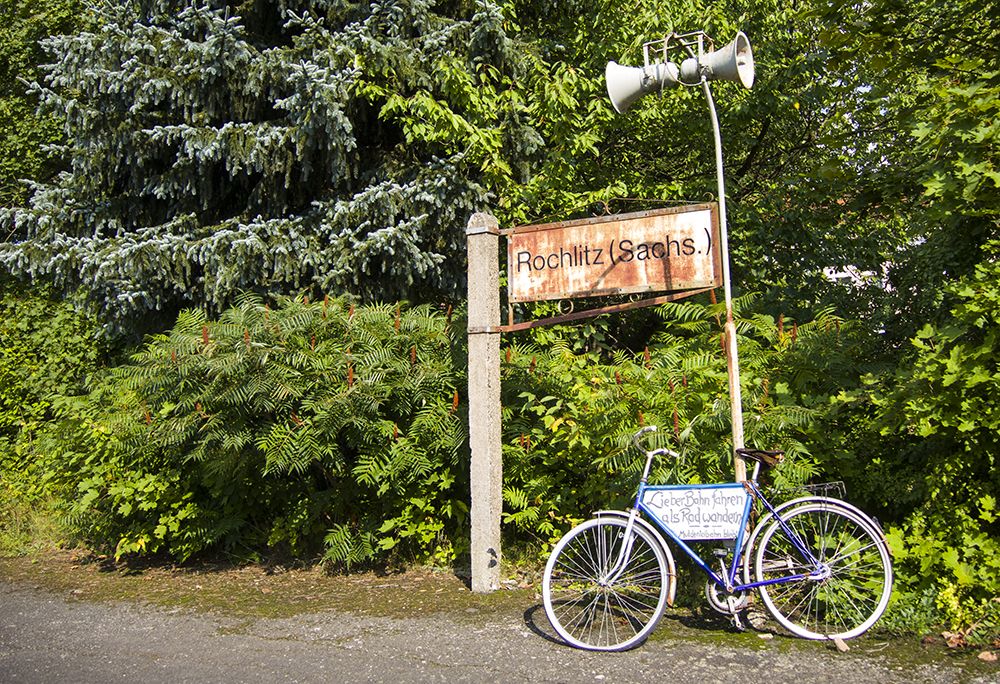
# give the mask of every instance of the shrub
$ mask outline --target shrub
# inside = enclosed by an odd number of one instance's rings
[[[912,354],[890,381],[872,383],[864,397],[881,411],[880,429],[897,436],[907,448],[896,457],[895,467],[908,470],[922,494],[891,536],[901,576],[911,583],[947,587],[954,584],[959,595],[978,602],[1000,595],[1000,515],[997,511],[1000,483],[996,454],[1000,451],[1000,420],[994,406],[1000,387],[1000,366],[996,354],[1000,339],[1000,266],[988,260],[978,266],[974,275],[950,289],[957,302],[949,321],[940,327],[926,325],[912,341]],[[987,247],[995,254],[1000,250],[1000,242]]]
[[[893,599],[886,612],[880,619],[878,625],[879,631],[894,635],[902,635],[913,634],[921,635],[929,633],[942,622],[942,616],[936,602],[937,590],[932,587],[917,591],[908,591],[904,586],[894,593]]]
[[[99,336],[96,323],[75,309],[71,303],[51,299],[45,287],[28,288],[8,278],[0,277],[0,545],[9,551],[20,552],[32,543],[61,536],[56,517],[50,507],[52,495],[49,485],[51,474],[47,450],[38,446],[48,439],[52,427],[53,405],[83,393],[86,378],[97,370],[111,351]]]
[[[247,295],[214,322],[198,311],[183,311],[172,331],[156,336],[97,387],[87,405],[67,406],[64,413],[76,442],[60,452],[64,485],[75,490],[70,517],[91,539],[113,546],[115,554],[165,551],[182,560],[209,548],[250,556],[270,548],[300,556],[320,551],[326,561],[348,565],[369,561],[389,549],[425,557],[449,541],[452,555],[463,550],[462,524],[467,509],[466,429],[459,406],[459,382],[448,316],[427,306],[379,305],[356,308],[344,299],[310,303],[300,298],[281,298],[273,309],[256,296]]]
[[[733,480],[731,422],[726,361],[721,342],[723,306],[690,303],[665,305],[658,310],[666,328],[649,348],[637,353],[611,350],[604,342],[600,323],[565,332],[547,332],[540,336],[550,347],[526,342],[508,347],[503,366],[505,522],[546,543],[595,510],[629,505],[642,463],[629,438],[644,423],[661,427],[654,440],[681,452],[681,461],[662,460],[654,465],[651,483],[690,483]],[[812,322],[796,325],[761,315],[746,315],[738,321],[746,445],[787,450],[786,463],[772,475],[779,486],[801,483],[819,474],[810,447],[825,444],[817,438],[829,395],[856,372],[856,348],[849,325],[827,312]],[[748,297],[736,304],[748,312],[754,299]]]

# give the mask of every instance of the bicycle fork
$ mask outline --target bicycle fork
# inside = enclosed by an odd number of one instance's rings
[[[635,537],[633,533],[636,519],[640,511],[636,508],[631,508],[628,521],[622,534],[624,538],[620,551],[613,565],[607,569],[604,577],[600,582],[601,587],[610,587],[618,580],[625,568],[630,557]]]
[[[667,450],[645,451],[646,458],[645,466],[641,476],[634,506],[630,509],[627,523],[623,533],[624,537],[622,547],[614,564],[607,571],[601,584],[602,588],[612,586],[618,579],[624,570],[630,557],[635,536],[633,532],[636,521],[640,513],[640,504],[643,490],[646,485],[653,458],[657,454]],[[655,431],[655,427],[646,428],[641,432]]]

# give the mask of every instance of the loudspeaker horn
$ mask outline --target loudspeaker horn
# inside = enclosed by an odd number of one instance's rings
[[[702,67],[708,81],[720,80],[738,82],[748,89],[752,87],[755,77],[754,62],[752,52],[748,38],[743,32],[738,32],[735,38],[722,49],[708,53],[702,57]]]
[[[619,114],[623,113],[640,98],[646,94],[680,86],[678,66],[671,62],[660,62],[644,67],[632,67],[622,66],[611,60],[606,66],[606,79],[607,89],[614,108]]]

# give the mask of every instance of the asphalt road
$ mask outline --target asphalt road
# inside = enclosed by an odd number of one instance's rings
[[[0,682],[14,684],[57,684],[131,682],[146,684],[294,682],[355,683],[485,682],[714,684],[745,683],[802,683],[993,684],[1000,682],[1000,669],[968,673],[956,662],[927,662],[883,653],[872,641],[841,654],[828,645],[775,637],[767,641],[752,633],[740,636],[738,646],[713,644],[710,634],[696,639],[682,638],[660,637],[626,653],[607,654],[578,651],[555,641],[543,611],[535,605],[522,615],[440,615],[426,618],[394,619],[322,611],[286,619],[235,620],[218,614],[192,614],[135,605],[76,601],[39,590],[0,583]]]

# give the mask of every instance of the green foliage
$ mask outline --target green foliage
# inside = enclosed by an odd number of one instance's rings
[[[856,90],[851,120],[857,119],[874,142],[869,148],[877,165],[845,187],[840,204],[861,220],[879,217],[892,227],[885,237],[893,236],[891,250],[884,253],[876,277],[887,281],[890,287],[870,287],[859,304],[868,306],[875,330],[883,329],[882,339],[902,349],[924,324],[943,325],[953,304],[944,287],[972,274],[981,255],[977,248],[998,235],[1000,211],[1000,180],[996,166],[998,88],[1000,84],[1000,20],[989,0],[971,0],[961,5],[925,0],[904,3],[888,0],[861,3],[839,0],[815,5],[809,12],[820,20],[819,43],[827,52],[826,66],[835,74],[860,74],[867,87]]]
[[[628,505],[635,489],[640,464],[629,437],[643,424],[657,424],[661,429],[655,439],[682,452],[681,462],[667,460],[656,463],[650,481],[660,483],[716,482],[732,480],[732,437],[726,361],[721,342],[723,305],[670,304],[658,309],[667,327],[650,348],[638,353],[614,352],[602,343],[599,322],[581,328],[584,338],[572,342],[555,331],[539,335],[555,340],[550,348],[530,344],[510,346],[503,369],[505,522],[548,541],[594,510]],[[746,444],[766,448],[783,448],[788,452],[787,463],[775,473],[776,484],[786,486],[806,481],[818,473],[811,450],[828,448],[820,438],[821,422],[830,396],[856,372],[856,342],[848,324],[829,314],[798,326],[750,312],[751,300],[739,302],[746,315],[738,321]]]
[[[182,559],[212,547],[244,555],[270,546],[297,555],[316,553],[325,536],[324,558],[331,563],[367,563],[389,549],[423,558],[448,541],[457,554],[466,511],[467,429],[457,408],[459,380],[448,318],[430,308],[387,305],[356,307],[341,299],[311,303],[283,297],[274,309],[248,294],[216,322],[197,311],[184,311],[171,331],[153,338],[94,392],[90,404],[66,407],[65,417],[74,421],[75,448],[61,453],[63,485],[76,490],[70,516],[92,539],[114,546],[116,554],[164,551]]]
[[[995,647],[1000,645],[1000,596],[990,600],[982,599],[977,600],[970,596],[968,588],[961,588],[949,582],[937,596],[936,603],[952,631],[943,633],[951,646]]]
[[[373,300],[459,298],[464,288],[464,229],[470,213],[485,207],[492,192],[507,183],[514,167],[542,142],[527,120],[518,84],[522,54],[504,32],[500,12],[493,4],[451,3],[438,7],[424,0],[331,3],[321,0],[243,2],[167,0],[93,3],[86,10],[95,30],[45,40],[51,55],[43,80],[32,87],[46,110],[63,121],[69,140],[59,151],[70,171],[34,188],[28,205],[0,211],[5,236],[0,261],[11,273],[85,286],[93,303],[120,325],[190,304],[219,313],[240,290],[287,293],[302,289],[351,294]]]
[[[905,589],[894,591],[893,598],[886,612],[876,625],[879,631],[895,635],[928,634],[942,623],[942,615],[937,605],[937,588],[930,587],[919,591],[910,592]]]
[[[72,143],[62,150],[72,173],[52,184],[35,187],[31,204],[3,214],[8,231],[20,238],[0,250],[6,269],[93,287],[92,298],[119,319],[193,302],[221,310],[236,290],[292,291],[312,284],[325,293],[346,291],[373,299],[460,296],[463,280],[463,226],[471,211],[489,207],[505,224],[703,199],[716,193],[710,129],[701,93],[686,89],[641,101],[624,117],[612,112],[602,80],[606,61],[641,62],[640,44],[674,31],[705,30],[721,45],[743,28],[753,43],[759,74],[753,92],[729,83],[716,83],[727,166],[736,282],[768,283],[767,308],[811,319],[826,300],[866,318],[886,315],[875,286],[859,294],[850,281],[831,285],[823,270],[852,268],[879,283],[883,264],[916,234],[904,231],[914,194],[877,192],[912,176],[894,164],[911,139],[896,126],[897,111],[867,94],[875,77],[870,69],[830,71],[818,34],[827,19],[792,1],[684,3],[664,15],[660,4],[527,0],[497,6],[416,1],[396,3],[158,2],[99,4],[89,10],[99,29],[47,42],[53,56],[52,74],[36,88],[48,108],[65,118]]]
[[[28,93],[23,81],[32,81],[40,77],[38,66],[46,61],[39,41],[48,36],[69,31],[79,25],[79,2],[75,0],[0,0],[0,16],[4,17],[0,30],[0,208],[23,204],[27,200],[28,188],[22,181],[47,181],[59,167],[46,145],[61,141],[62,132],[58,121],[46,115],[36,115],[37,100]]]
[[[956,586],[956,590],[977,600],[1000,594],[1000,518],[996,511],[1000,488],[996,458],[1000,445],[994,406],[1000,375],[996,353],[1000,331],[1000,291],[998,266],[989,259],[978,266],[974,275],[949,290],[958,302],[945,326],[925,326],[912,341],[912,357],[898,370],[892,384],[869,386],[864,395],[882,412],[882,432],[897,434],[902,442],[923,446],[907,450],[908,462],[899,461],[897,467],[909,469],[921,492],[901,526],[890,534],[902,577],[914,585]],[[988,249],[995,255],[1000,246],[994,243]]]
[[[110,350],[96,339],[97,324],[79,313],[69,303],[52,300],[45,292],[24,287],[6,278],[0,281],[0,543],[15,550],[23,549],[30,542],[59,535],[49,507],[53,494],[47,480],[49,473],[48,451],[43,445],[55,430],[52,405],[84,392],[86,377],[96,371]]]
[[[533,67],[526,75],[530,86],[525,105],[545,144],[533,156],[532,173],[499,197],[495,209],[505,223],[517,224],[660,206],[665,202],[698,200],[715,194],[715,169],[711,143],[712,131],[701,92],[683,89],[662,98],[643,98],[624,117],[615,113],[608,99],[603,75],[609,59],[631,65],[642,64],[641,44],[670,34],[703,29],[716,38],[718,48],[731,39],[739,27],[751,32],[752,40],[759,40],[787,17],[770,10],[790,3],[775,2],[757,12],[748,12],[745,3],[680,3],[664,14],[661,4],[643,0],[626,5],[614,2],[585,3],[574,0],[517,0],[505,8],[508,32],[530,45]],[[741,88],[718,84],[726,96],[719,110],[726,151],[743,156],[761,127],[752,117],[755,98]],[[761,173],[768,176],[788,160],[754,149],[740,175]],[[782,135],[769,136],[766,127],[759,142],[769,146]],[[776,40],[789,34],[784,25]]]
[[[0,416],[5,492],[58,492],[73,502],[69,520],[123,552],[162,549],[183,557],[212,546],[247,554],[271,545],[352,565],[391,552],[450,559],[464,550],[465,481],[459,371],[447,332],[396,345],[395,308],[329,304],[329,320],[296,299],[269,311],[250,297],[215,321],[237,292],[327,291],[437,301],[460,296],[464,277],[464,225],[471,211],[488,207],[505,225],[697,200],[716,194],[709,125],[701,92],[686,89],[640,100],[624,117],[611,111],[602,77],[607,60],[640,64],[643,41],[703,28],[722,45],[742,28],[753,44],[758,76],[752,92],[724,82],[713,85],[722,125],[735,286],[764,290],[759,300],[737,299],[747,443],[790,451],[778,484],[819,477],[848,480],[849,496],[889,524],[900,582],[909,591],[898,616],[931,615],[926,596],[939,591],[942,614],[961,627],[998,590],[996,396],[996,249],[978,250],[997,234],[1000,196],[996,156],[1000,66],[998,14],[987,0],[947,4],[933,0],[685,2],[664,13],[661,3],[518,0],[504,4],[401,2],[103,2],[71,16],[64,3],[0,2],[14,21],[0,29],[3,99],[3,268],[74,289],[78,283],[121,324],[193,303],[206,315],[190,311],[84,399],[75,395],[100,356],[71,310],[33,299],[0,323]],[[730,479],[729,407],[718,305],[666,306],[634,327],[607,316],[576,328],[536,330],[511,343],[504,368],[505,512],[508,532],[548,541],[590,510],[623,503],[635,484],[635,460],[627,438],[642,422],[661,425],[660,443],[682,446],[683,462],[658,464],[658,482]],[[57,151],[70,171],[57,179],[37,163],[49,113],[61,117],[68,139]],[[51,56],[39,57],[37,40],[89,20],[96,28],[43,43]],[[27,205],[9,189],[14,173],[38,180]],[[402,310],[401,331],[415,314],[437,331],[440,315]],[[28,92],[12,74],[39,81]],[[47,109],[30,117],[34,97]]]
[[[643,64],[642,44],[671,34],[705,30],[721,48],[741,29],[749,35],[757,65],[753,91],[720,81],[712,85],[720,121],[729,208],[729,222],[735,287],[763,292],[763,311],[809,320],[829,305],[848,318],[860,318],[876,331],[893,315],[884,290],[885,268],[920,231],[908,229],[921,186],[911,175],[909,131],[898,123],[898,108],[913,92],[869,94],[882,76],[858,60],[850,67],[830,69],[831,47],[824,42],[828,3],[775,0],[677,3],[664,13],[662,3],[641,0],[634,3],[521,0],[511,3],[509,29],[530,43],[541,66],[529,72],[533,87],[527,104],[547,145],[536,154],[535,174],[496,203],[501,218],[512,224],[650,208],[671,202],[702,201],[717,194],[711,123],[701,90],[684,88],[640,100],[624,115],[614,113],[607,96],[603,73],[609,60],[632,66]],[[934,264],[925,262],[919,273],[926,279]],[[853,275],[832,282],[829,272]],[[848,43],[845,55],[858,47]]]

